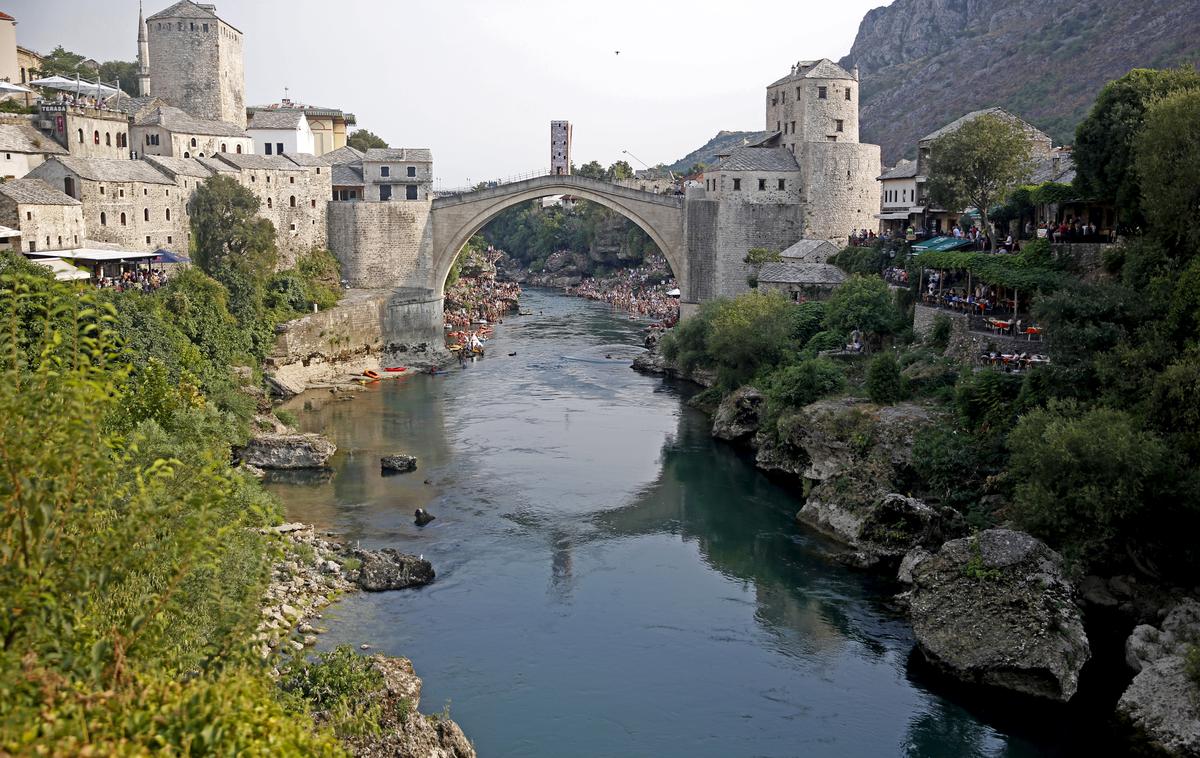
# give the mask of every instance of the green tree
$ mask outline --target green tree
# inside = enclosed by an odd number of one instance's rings
[[[1142,207],[1154,234],[1169,246],[1182,251],[1195,252],[1198,248],[1195,225],[1197,211],[1200,207],[1200,82],[1195,88],[1174,93],[1152,103],[1146,111],[1144,127],[1135,140],[1136,172],[1140,182]]]
[[[385,149],[389,147],[387,142],[377,135],[365,129],[359,129],[350,133],[347,139],[347,145],[356,149],[364,152],[372,148],[381,148]]]
[[[60,45],[43,57],[36,72],[36,78],[44,78],[57,75],[73,79],[78,75],[82,80],[90,78],[94,81],[97,72],[85,63],[87,59],[85,56],[66,50]]]
[[[258,216],[260,201],[252,192],[230,177],[213,175],[198,187],[189,204],[189,209],[197,263],[206,273],[216,276],[226,267],[237,266],[265,279],[274,268],[276,255],[274,227],[271,222]]]
[[[606,178],[610,181],[615,181],[632,178],[634,175],[634,171],[630,164],[624,160],[619,160],[610,166],[606,172]]]
[[[114,60],[101,63],[99,70],[99,76],[104,83],[117,82],[121,90],[131,96],[140,96],[138,81],[139,66],[136,62]]]
[[[834,363],[826,358],[814,358],[790,365],[786,365],[771,374],[764,390],[775,416],[787,408],[800,408],[826,396],[842,392],[847,384],[844,372]]]
[[[1200,73],[1189,67],[1170,70],[1135,69],[1119,79],[1108,83],[1101,91],[1088,115],[1077,127],[1073,155],[1077,172],[1075,183],[1082,193],[1093,198],[1114,202],[1123,222],[1134,226],[1144,222],[1140,199],[1141,191],[1135,166],[1136,138],[1143,127],[1146,111],[1154,100],[1183,89],[1200,87]]]
[[[960,209],[973,206],[980,212],[982,230],[991,245],[990,209],[1006,200],[1008,194],[1028,176],[1032,168],[1030,143],[1022,127],[1011,120],[995,115],[988,114],[967,122],[958,129],[935,140],[931,145],[928,188],[931,199],[945,208]]]
[[[903,379],[898,362],[893,354],[889,351],[877,355],[871,362],[868,368],[865,386],[871,401],[877,404],[892,404],[902,399],[905,395]]]
[[[597,161],[593,160],[573,170],[573,174],[589,178],[602,180],[606,178],[606,171],[602,165]]]
[[[825,325],[828,330],[845,335],[856,328],[876,342],[882,337],[894,333],[898,326],[899,316],[889,288],[883,280],[875,276],[854,275],[835,290],[826,305]]]

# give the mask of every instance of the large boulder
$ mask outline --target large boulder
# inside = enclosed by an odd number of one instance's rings
[[[381,472],[384,474],[406,473],[416,470],[417,466],[417,457],[406,454],[394,454],[396,455],[385,456],[380,458]]]
[[[244,463],[263,469],[307,469],[323,467],[336,451],[336,445],[325,437],[314,433],[264,433],[251,438],[241,453],[241,457]]]
[[[378,551],[356,550],[351,554],[361,562],[356,578],[359,587],[366,591],[387,591],[422,586],[432,582],[435,577],[435,572],[430,562],[420,557],[401,553],[390,547]]]
[[[797,519],[851,547],[854,551],[848,558],[857,566],[896,565],[909,552],[917,548],[935,549],[947,539],[962,534],[966,526],[958,513],[949,508],[932,506],[918,499],[899,494],[881,491],[871,480],[846,476],[840,479],[824,482],[814,487],[805,504],[797,514]]]
[[[1090,648],[1070,583],[1062,575],[1062,558],[1038,539],[1026,534],[1003,529],[990,529],[973,536],[946,542],[937,553],[911,566],[913,588],[909,597],[910,611],[919,649],[932,664],[961,680],[995,687],[1030,696],[1065,702],[1077,691],[1080,670],[1090,656]]]
[[[372,732],[344,736],[343,741],[352,755],[362,757],[387,756],[391,758],[476,758],[475,750],[458,725],[443,715],[424,715],[419,712],[422,681],[415,673],[411,661],[405,658],[371,656],[372,668],[382,676],[382,685],[371,691],[359,693],[358,697],[365,703],[376,702],[379,706],[379,730]]]
[[[1200,756],[1200,687],[1188,672],[1188,655],[1200,656],[1200,622],[1200,602],[1187,598],[1170,611],[1159,628],[1144,624],[1136,627],[1126,643],[1126,658],[1131,667],[1138,672],[1118,702],[1118,712],[1143,731],[1154,744],[1169,754],[1188,757]]]
[[[716,438],[732,442],[747,442],[758,430],[764,398],[761,392],[752,386],[743,386],[722,399],[713,417],[712,434]]]
[[[878,463],[882,473],[893,476],[911,464],[913,445],[918,432],[939,422],[938,416],[927,407],[911,403],[882,406],[851,398],[837,398],[817,401],[805,407],[781,423],[781,432],[806,451],[808,462],[803,476],[820,482],[850,470],[860,469],[868,462]]]

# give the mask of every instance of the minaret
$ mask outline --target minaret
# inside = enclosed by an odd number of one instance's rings
[[[146,26],[143,16],[142,5],[139,0],[138,39],[138,72],[139,96],[146,96],[150,94],[150,77],[148,44]]]

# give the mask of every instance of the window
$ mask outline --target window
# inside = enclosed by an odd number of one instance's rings
[[[119,197],[123,198],[125,196],[125,192],[123,188],[119,188]]]
[[[267,201],[267,205],[268,209],[269,209],[273,208],[273,203],[272,198],[268,198]]]
[[[36,250],[36,242],[34,241],[30,241],[28,242],[29,252],[35,252]]]
[[[197,147],[197,139],[194,137],[190,139],[190,146],[193,147]]]
[[[272,155],[273,145],[270,143],[265,143],[265,155]]]
[[[126,226],[127,224],[126,214],[121,212],[120,217],[120,223],[122,226]]]
[[[795,120],[790,122],[791,126],[791,133],[795,135],[796,129],[796,124]]]
[[[85,143],[84,142],[84,134],[82,129],[78,129],[78,142],[81,144]]]
[[[95,130],[93,136],[93,141],[95,145],[99,145],[100,143],[100,138],[98,130]]]
[[[165,217],[167,221],[171,221],[171,212],[169,208],[165,210]]]
[[[220,152],[227,152],[227,144],[225,143],[221,143]]]
[[[296,199],[294,195],[289,197],[289,203],[290,207],[296,207]]]
[[[733,181],[733,191],[740,191],[741,187],[741,182],[740,178],[734,178]]]
[[[200,153],[199,153],[197,157],[200,158],[204,158],[204,153],[202,152]]]
[[[173,242],[173,237],[170,235],[168,235],[167,238],[167,243],[170,244]]]
[[[256,181],[256,179],[255,175],[251,174],[250,176],[250,180],[252,183]]]
[[[390,166],[381,166],[380,171],[380,177],[390,177]]]
[[[105,145],[108,146],[112,146],[111,135],[110,133],[106,132],[105,135]]]
[[[99,188],[99,193],[102,195],[106,194],[105,193],[105,188],[102,184]]]
[[[289,182],[290,184],[294,184],[295,179],[294,176],[289,176]]]
[[[778,185],[777,189],[783,191],[781,190],[785,190],[786,184],[786,180],[781,177],[778,181]]]
[[[209,30],[208,25],[209,24],[205,23],[202,26],[203,30],[206,34]]]
[[[786,103],[786,100],[787,94],[786,90],[781,90],[780,95],[780,102],[784,104]]]
[[[314,208],[316,207],[316,201],[315,199],[311,199],[310,202],[311,207]]]
[[[146,244],[150,244],[151,242],[151,238],[149,235],[145,237]]]
[[[190,152],[186,151],[185,150],[183,158],[190,158]]]
[[[276,143],[276,155],[284,155],[284,147],[283,143]]]
[[[827,99],[827,86],[818,86],[818,99]]]
[[[242,147],[240,144],[235,147],[235,151],[238,155],[242,153]]]
[[[145,138],[145,143],[147,146],[151,145],[151,135],[146,133]]]
[[[27,220],[31,220],[32,218],[32,213],[29,211],[27,211],[26,216]]]
[[[145,207],[144,212],[144,221],[149,221],[150,219],[149,209]]]
[[[847,87],[845,91],[845,100],[850,101],[851,99],[851,88]]]
[[[265,177],[266,183],[270,184],[271,182],[271,177],[272,176],[268,175]]]
[[[296,231],[296,227],[295,223],[291,223],[293,224],[290,224],[290,231]]]
[[[411,200],[418,200],[418,189],[416,185],[408,185],[406,188],[406,199]]]
[[[766,190],[766,179],[761,177],[758,181],[758,188],[761,192]]]
[[[379,192],[381,201],[386,201],[391,199],[392,189],[391,185],[381,185]]]
[[[798,101],[802,96],[802,91],[801,87],[796,87],[796,97]]]
[[[411,178],[412,177],[416,177],[416,166],[407,166],[407,176]]]
[[[144,188],[143,192],[144,196],[147,195],[148,195],[148,188]]]
[[[75,197],[75,190],[74,181],[73,177],[64,177],[64,193],[70,196]]]
[[[843,132],[844,128],[844,121],[841,119],[836,119],[835,122],[835,131],[839,132]]]

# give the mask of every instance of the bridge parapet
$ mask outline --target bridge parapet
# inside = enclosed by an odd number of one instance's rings
[[[545,188],[548,194],[573,194],[600,193],[605,195],[682,210],[684,199],[682,195],[662,195],[632,188],[602,180],[576,175],[558,175],[544,174],[482,189],[440,196],[433,200],[433,210],[468,203],[478,202],[520,194]]]

